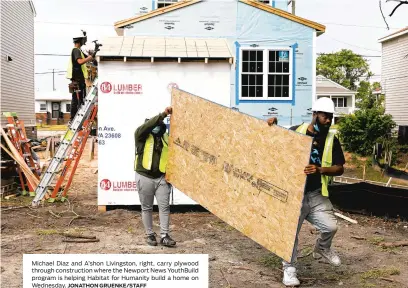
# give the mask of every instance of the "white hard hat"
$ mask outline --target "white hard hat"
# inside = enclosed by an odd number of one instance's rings
[[[319,112],[334,113],[334,103],[330,98],[324,97],[316,100],[313,105],[312,110],[314,112]]]
[[[76,34],[73,38],[74,42],[77,40],[82,39],[82,43],[83,45],[87,42],[87,38],[86,33],[85,31],[81,30],[81,32]]]

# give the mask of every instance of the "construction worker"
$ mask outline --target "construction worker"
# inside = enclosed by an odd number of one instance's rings
[[[93,54],[88,56],[81,51],[81,47],[86,44],[87,39],[86,32],[82,31],[82,33],[73,38],[74,46],[70,54],[70,57],[68,65],[66,78],[70,79],[72,81],[69,85],[72,95],[70,116],[70,120],[68,124],[69,125],[71,124],[80,106],[84,103],[84,99],[86,95],[86,86],[85,81],[88,77],[88,73],[87,69],[86,64],[94,59],[96,52],[93,52]]]
[[[166,167],[167,163],[168,141],[168,137],[167,128],[163,121],[166,117],[172,113],[172,107],[167,107],[163,112],[150,119],[146,119],[145,123],[136,129],[135,134],[135,145],[136,153],[135,162],[136,180],[142,212],[142,220],[147,236],[147,243],[152,246],[157,246],[156,234],[153,230],[152,217],[154,198],[155,196],[158,205],[160,224],[160,244],[169,247],[175,246],[176,242],[169,236],[170,200],[171,187],[165,178]]]
[[[287,286],[296,286],[300,285],[296,272],[295,264],[297,256],[298,235],[303,222],[305,219],[317,228],[321,233],[320,238],[317,239],[313,253],[315,259],[325,258],[330,263],[335,266],[341,266],[341,261],[338,255],[331,247],[334,236],[337,231],[337,221],[334,214],[332,205],[328,197],[328,185],[332,177],[342,175],[344,171],[345,158],[339,141],[335,136],[333,132],[329,131],[332,122],[334,110],[334,104],[332,100],[328,98],[321,98],[314,102],[312,109],[313,113],[312,122],[292,127],[290,129],[309,136],[313,137],[312,145],[309,164],[304,169],[304,173],[307,174],[306,188],[301,211],[291,263],[283,261],[283,283]],[[270,118],[267,121],[270,126],[277,123],[277,118]]]

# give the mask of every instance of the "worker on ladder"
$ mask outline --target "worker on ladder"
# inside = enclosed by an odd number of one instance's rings
[[[167,128],[163,121],[172,111],[172,107],[167,107],[165,111],[150,119],[146,119],[145,123],[136,129],[135,134],[135,149],[136,155],[134,168],[136,172],[136,183],[140,200],[142,213],[142,220],[146,232],[148,245],[157,246],[156,234],[153,230],[152,215],[154,200],[156,196],[159,211],[160,227],[160,244],[168,247],[175,246],[176,243],[169,235],[170,203],[171,185],[166,181],[165,176],[168,152],[168,137]]]
[[[333,207],[328,197],[328,186],[333,176],[339,176],[343,174],[345,161],[344,155],[339,140],[335,137],[335,133],[330,130],[334,112],[334,104],[332,100],[328,98],[321,98],[316,100],[312,108],[313,114],[312,122],[292,127],[289,129],[313,137],[312,145],[309,163],[305,168],[304,172],[307,176],[305,192],[295,241],[291,264],[283,260],[283,283],[287,286],[297,286],[301,284],[297,278],[295,264],[297,256],[298,235],[303,222],[305,219],[317,228],[321,233],[320,237],[317,241],[312,255],[316,259],[324,258],[330,263],[335,266],[341,266],[341,260],[335,251],[331,249],[332,241],[337,231],[337,221],[333,211]],[[267,120],[269,125],[277,124],[277,119],[273,117]]]
[[[86,88],[85,79],[88,79],[88,73],[87,69],[86,64],[94,59],[97,51],[94,51],[92,55],[87,56],[81,49],[82,46],[86,44],[87,40],[86,32],[82,30],[82,33],[73,38],[74,46],[70,54],[70,58],[68,64],[66,78],[71,80],[71,83],[69,85],[69,89],[72,94],[70,117],[69,125],[70,125],[81,105],[84,104],[84,100],[86,96]]]

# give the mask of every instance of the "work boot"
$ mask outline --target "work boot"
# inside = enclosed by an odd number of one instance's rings
[[[300,284],[300,282],[297,277],[296,268],[292,266],[287,266],[289,267],[284,267],[283,272],[283,281],[282,281],[285,286],[299,286]]]
[[[176,241],[175,241],[167,234],[164,235],[166,236],[162,236],[160,242],[161,245],[169,247],[172,247],[176,245]]]
[[[329,248],[320,248],[317,246],[315,246],[315,248],[313,252],[313,258],[316,259],[324,258],[331,264],[335,266],[339,266],[341,265],[341,261],[340,258],[335,251]]]
[[[147,237],[147,241],[148,245],[153,246],[157,246],[158,242],[157,244],[156,235],[154,234],[149,235]]]

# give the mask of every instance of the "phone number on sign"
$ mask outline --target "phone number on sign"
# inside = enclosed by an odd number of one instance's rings
[[[103,139],[116,139],[121,138],[121,133],[98,133],[98,141],[99,145],[105,145],[105,140]]]

